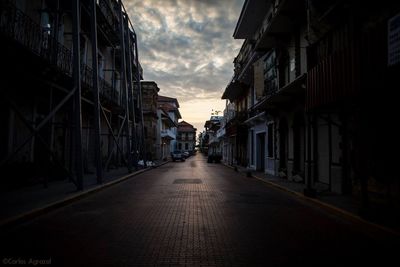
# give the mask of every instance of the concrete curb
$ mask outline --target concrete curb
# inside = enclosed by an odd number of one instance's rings
[[[393,235],[400,237],[400,233],[394,230],[372,222],[366,220],[362,218],[357,215],[342,209],[335,206],[314,198],[308,197],[301,193],[292,190],[288,188],[264,179],[253,174],[251,177],[261,181],[269,186],[274,188],[294,195],[302,199],[315,204],[323,208],[331,211],[338,215],[347,219],[351,221],[361,223],[367,226],[372,227]],[[228,168],[235,169],[231,166],[224,163],[222,164]],[[238,172],[245,175],[245,173]]]
[[[138,175],[142,173],[169,163],[171,161],[166,161],[156,166],[152,166],[126,175],[106,183],[102,184],[81,192],[76,193],[73,195],[65,198],[46,205],[42,207],[34,209],[16,216],[0,221],[0,229],[14,226],[18,224],[37,217],[41,215],[74,202],[80,199],[82,199],[94,193],[102,190],[107,188],[111,186],[122,182],[128,179]]]

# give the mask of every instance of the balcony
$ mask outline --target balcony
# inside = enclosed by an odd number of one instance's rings
[[[265,1],[249,0],[245,2],[233,35],[235,39],[250,39],[253,35],[262,21],[265,14],[269,9],[271,5],[271,1]]]
[[[182,135],[178,135],[177,139],[181,141],[195,141],[195,138],[193,137],[187,137]]]
[[[44,31],[42,27],[20,10],[11,2],[5,1],[0,4],[0,33],[5,36],[15,41],[31,52],[39,58],[43,60],[50,66],[54,68],[59,72],[72,79],[73,66],[72,57],[72,52],[56,40],[48,31]],[[99,84],[100,96],[105,100],[115,104],[119,105],[119,93],[106,81],[103,78],[99,77]],[[92,90],[93,82],[93,72],[91,68],[85,64],[81,64],[81,76],[82,86]]]
[[[228,99],[232,102],[242,97],[244,97],[246,90],[247,86],[243,83],[233,78],[232,79],[232,80],[228,85],[225,90],[221,98],[224,99]]]
[[[306,22],[306,11],[304,1],[281,0],[278,5],[272,6],[263,21],[255,35],[256,42],[255,47],[256,50],[261,50],[270,49],[277,45],[277,39],[281,39],[285,36],[292,34],[293,30],[300,25]]]
[[[106,39],[115,44],[118,43],[119,39],[118,32],[119,34],[119,15],[117,12],[118,8],[121,8],[115,0],[97,0],[97,10],[98,26]]]
[[[161,138],[172,140],[176,139],[176,136],[174,132],[170,129],[163,129],[165,130],[161,130]]]
[[[60,70],[60,71],[69,76],[72,76],[72,54],[70,50],[61,44],[51,35],[49,31],[44,29],[19,9],[12,3],[8,1],[5,1],[0,4],[0,33],[17,42],[39,57],[43,59]]]
[[[357,66],[358,58],[358,52],[349,47],[336,52],[319,62],[308,71],[306,91],[306,108],[307,110],[335,103],[356,95],[359,90],[359,70]]]
[[[219,143],[220,140],[219,139],[216,135],[217,134],[211,133],[210,134],[208,144],[209,145],[211,145]]]
[[[220,139],[225,136],[226,132],[226,131],[225,127],[221,127],[223,128],[218,129],[216,134],[216,138],[219,139]]]

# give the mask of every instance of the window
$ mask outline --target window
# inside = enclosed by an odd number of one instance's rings
[[[104,58],[99,52],[98,54],[98,73],[100,77],[104,79]]]
[[[189,148],[189,144],[187,143],[185,143],[185,150],[188,150]]]
[[[275,51],[273,51],[265,58],[264,63],[264,87],[268,95],[275,93],[278,88],[277,73],[276,64],[276,60]]]
[[[81,35],[80,38],[80,59],[82,64],[86,64],[87,62],[87,38],[83,35]]]
[[[51,33],[51,25],[49,13],[45,12],[42,12],[41,15],[41,20],[42,38],[42,47],[46,49],[48,48],[50,35]]]
[[[274,137],[273,139],[274,135],[273,131],[274,129],[272,122],[271,124],[268,124],[267,139],[267,151],[268,155],[266,155],[270,158],[271,158],[275,157],[273,155]]]
[[[114,72],[114,85],[115,91],[116,89],[119,93],[120,91],[120,76],[119,72],[115,71]],[[99,72],[100,74],[100,70],[99,68]],[[101,75],[100,76],[101,78]]]

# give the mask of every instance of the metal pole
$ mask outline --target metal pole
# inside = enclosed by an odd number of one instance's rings
[[[82,120],[81,97],[81,86],[80,63],[80,0],[72,0],[73,34],[73,75],[74,87],[76,88],[75,95],[75,108],[74,112],[75,118],[75,162],[77,181],[77,189],[82,191],[83,187],[83,176],[82,145]]]
[[[131,142],[129,126],[129,105],[128,96],[126,68],[126,62],[125,39],[124,20],[122,8],[122,0],[119,0],[119,8],[120,30],[120,44],[121,60],[121,64],[122,80],[121,78],[123,93],[124,91],[124,100],[127,124],[126,122],[125,127],[126,136],[127,158],[127,164],[128,172],[131,172],[132,159],[131,150],[131,146],[130,142]]]
[[[141,128],[142,133],[141,135],[143,147],[143,157],[144,167],[147,167],[146,160],[146,147],[144,143],[144,121],[143,114],[142,95],[142,91],[140,79],[139,59],[138,51],[137,46],[137,37],[135,33],[134,35],[135,39],[134,40],[135,49],[136,59],[135,57],[137,69],[137,80],[139,95],[139,100],[140,110],[141,120],[142,130]]]
[[[95,134],[94,138],[95,144],[95,157],[96,167],[97,183],[101,184],[103,180],[103,174],[101,158],[101,133],[100,110],[99,85],[98,78],[98,57],[97,34],[97,28],[96,5],[96,0],[91,0],[90,4],[91,12],[91,32],[92,54],[92,60],[93,82],[94,108],[94,126]]]
[[[58,55],[58,41],[59,29],[60,11],[60,0],[57,0],[56,5],[55,17],[54,28],[52,47],[51,53],[53,53],[51,59],[53,64],[57,65]]]
[[[133,164],[136,171],[138,167],[137,162],[137,157],[136,150],[137,152],[136,124],[135,112],[134,105],[133,94],[132,67],[132,52],[131,54],[130,32],[129,28],[128,21],[126,21],[126,28],[127,34],[126,43],[128,55],[127,67],[128,75],[127,74],[128,82],[128,91],[129,103],[130,111],[132,115],[132,119],[131,136],[132,140],[133,158]]]

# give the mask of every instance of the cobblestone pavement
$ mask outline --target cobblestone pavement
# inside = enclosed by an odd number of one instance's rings
[[[208,164],[202,155],[198,155],[183,162],[169,163],[52,212],[20,225],[1,234],[1,259],[3,264],[24,263],[29,264],[29,260],[42,260],[42,266],[47,262],[54,266],[288,266],[299,265],[338,266],[368,264],[383,266],[397,265],[399,242],[396,238],[331,215],[326,211],[291,195],[269,187],[259,181],[237,173],[219,164]]]

